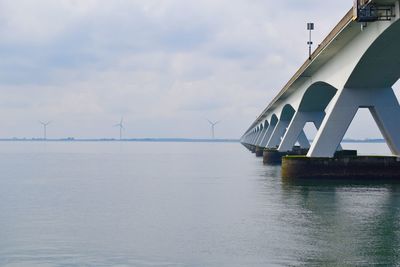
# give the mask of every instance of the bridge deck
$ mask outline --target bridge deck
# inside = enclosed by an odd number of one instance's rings
[[[333,29],[311,55],[311,59],[307,59],[305,62],[293,76],[278,94],[264,110],[261,114],[256,120],[249,128],[246,132],[250,131],[253,127],[262,122],[265,118],[266,114],[268,110],[276,105],[281,97],[287,93],[294,83],[296,83],[302,76],[306,77],[310,75],[304,75],[304,73],[314,65],[318,65],[319,66],[326,62],[332,56],[325,56],[323,59],[319,60],[318,59],[323,51],[330,47],[332,43],[343,31],[353,20],[353,9],[350,9],[347,13]],[[339,49],[337,47],[335,50]]]

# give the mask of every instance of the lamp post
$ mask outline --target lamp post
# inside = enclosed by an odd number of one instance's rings
[[[309,41],[307,43],[309,47],[309,59],[311,60],[312,44],[313,44],[312,40],[311,36],[312,38],[312,30],[314,30],[314,23],[307,23],[307,30],[309,30]]]

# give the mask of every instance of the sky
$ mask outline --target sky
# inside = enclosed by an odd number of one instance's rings
[[[123,116],[125,129],[124,136],[133,138],[150,137],[176,137],[205,138],[210,137],[210,128],[206,119],[222,121],[216,128],[216,137],[238,139],[308,57],[306,22],[315,22],[314,43],[320,42],[353,5],[351,0],[326,1],[308,0],[196,0],[18,0],[0,0],[0,118],[1,124],[0,137],[41,137],[42,129],[38,121],[53,121],[48,127],[48,138],[71,137],[79,138],[118,137],[118,129],[113,127]],[[360,112],[349,130],[348,137],[381,137],[370,116],[365,112]]]

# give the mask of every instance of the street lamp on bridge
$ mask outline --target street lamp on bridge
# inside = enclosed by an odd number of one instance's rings
[[[314,29],[314,23],[307,23],[307,30],[309,30],[309,41],[307,43],[309,47],[309,58],[311,61],[311,55],[313,41],[312,43],[312,33],[311,33]]]

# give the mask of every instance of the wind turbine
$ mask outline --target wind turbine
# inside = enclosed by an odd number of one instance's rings
[[[115,127],[119,127],[119,140],[122,140],[122,130],[126,128],[123,127],[123,117],[121,117],[120,123],[119,123],[113,126]]]
[[[44,122],[40,121],[39,122],[43,127],[43,140],[47,140],[47,126],[52,122],[50,121]]]
[[[207,120],[211,126],[211,129],[212,139],[215,139],[215,125],[217,125],[217,124],[221,122],[219,121],[213,122],[207,119]]]

